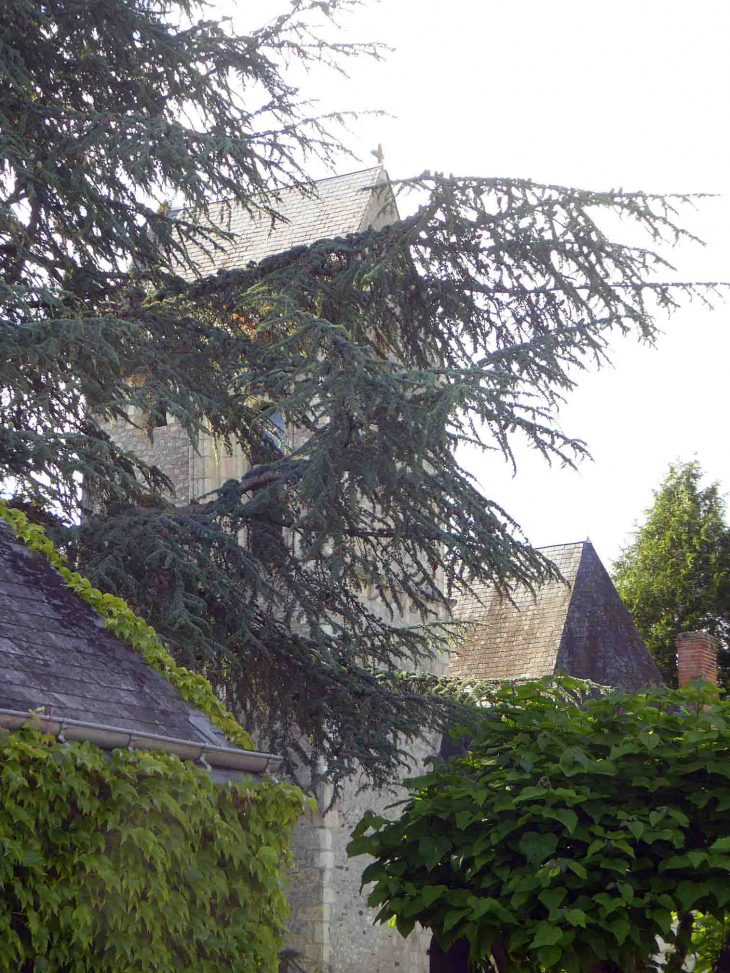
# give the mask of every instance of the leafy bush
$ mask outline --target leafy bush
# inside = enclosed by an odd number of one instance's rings
[[[501,970],[567,970],[634,968],[651,960],[658,935],[675,944],[678,957],[688,948],[692,909],[720,917],[730,897],[730,703],[720,701],[715,688],[703,683],[675,692],[661,688],[632,695],[616,692],[596,699],[566,701],[566,690],[580,696],[585,687],[577,680],[564,679],[558,687],[546,680],[502,688],[484,718],[467,754],[410,783],[413,795],[395,822],[368,812],[355,831],[349,855],[370,854],[377,860],[364,871],[363,884],[376,883],[369,904],[381,907],[379,921],[392,921],[405,936],[417,922],[431,929],[443,950],[462,938],[469,941],[473,961],[489,966],[491,954]],[[672,928],[673,913],[679,913],[685,942]]]
[[[728,933],[728,926],[726,914],[719,918],[701,913],[697,913],[694,918],[694,928],[692,939],[691,948],[695,958],[693,973],[708,973],[713,970]]]

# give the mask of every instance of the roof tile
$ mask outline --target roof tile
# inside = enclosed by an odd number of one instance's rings
[[[202,247],[191,247],[189,252],[199,274],[203,276],[221,269],[231,269],[304,244],[310,244],[320,239],[339,237],[392,221],[398,217],[392,193],[388,188],[377,192],[371,188],[377,184],[388,187],[388,177],[381,165],[356,172],[321,180],[316,183],[316,195],[306,195],[294,188],[283,191],[275,206],[286,222],[278,221],[272,226],[271,217],[263,213],[250,213],[243,207],[231,201],[216,202],[210,206],[211,224],[237,235],[232,243],[221,243],[222,250],[205,251]]]
[[[0,590],[0,708],[25,711],[41,707],[59,717],[154,733],[199,743],[206,742],[230,748],[232,744],[204,713],[187,703],[162,674],[154,669],[130,647],[105,630],[100,616],[68,588],[42,555],[28,550],[5,523],[0,520],[0,559],[5,580],[13,579]]]
[[[606,685],[621,686],[630,691],[661,683],[661,677],[609,576],[589,541],[542,549],[559,570],[566,582],[549,581],[534,592],[519,586],[512,594],[513,603],[485,585],[475,587],[472,592],[460,597],[454,612],[456,618],[468,623],[463,639],[452,656],[449,669],[451,675],[499,680],[548,675],[560,671]]]

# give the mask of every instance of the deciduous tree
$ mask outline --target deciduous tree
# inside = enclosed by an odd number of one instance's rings
[[[675,639],[678,633],[699,630],[708,631],[719,639],[718,663],[721,681],[726,683],[730,670],[730,533],[725,520],[725,503],[717,483],[702,487],[703,474],[698,461],[673,464],[655,495],[655,499],[633,541],[614,565],[613,581],[668,685],[677,685]]]
[[[202,280],[190,262],[196,241],[215,251],[230,240],[225,228],[211,230],[209,203],[220,196],[277,220],[278,190],[316,191],[306,171],[311,156],[333,163],[342,147],[329,119],[310,118],[286,72],[287,63],[326,61],[338,67],[348,55],[378,56],[378,47],[331,42],[316,26],[345,12],[352,0],[295,0],[286,14],[246,36],[234,36],[184,0],[8,0],[0,10],[0,336],[0,466],[6,494],[44,518],[56,518],[56,537],[95,585],[125,598],[153,623],[177,659],[206,673],[239,714],[309,778],[339,782],[358,767],[377,784],[398,771],[411,737],[445,719],[450,703],[410,689],[400,670],[425,666],[447,637],[437,620],[453,591],[475,582],[540,584],[555,568],[523,540],[510,516],[477,488],[455,452],[466,441],[509,458],[515,430],[548,458],[571,462],[585,452],[584,443],[559,430],[554,409],[584,363],[604,360],[611,330],[652,339],[655,310],[671,310],[691,286],[664,283],[665,258],[652,250],[613,243],[601,230],[602,209],[646,228],[658,247],[687,235],[674,218],[682,199],[619,191],[595,192],[500,178],[449,178],[427,172],[395,188],[419,193],[423,205],[392,227],[302,247]],[[195,446],[203,429],[240,446],[260,464],[252,475],[190,505],[172,506],[164,473],[114,445],[107,426],[141,416],[151,438],[163,410],[177,419]],[[298,449],[283,455],[267,432],[275,412],[306,434]],[[392,611],[376,614],[358,594],[371,584]],[[412,604],[423,624],[399,628],[398,611]],[[237,534],[253,527],[257,537],[251,551],[238,546]],[[89,510],[79,526],[82,480]]]
[[[466,940],[474,969],[507,973],[512,970],[614,973],[646,969],[657,950],[657,935],[673,945],[666,969],[680,971],[691,945],[694,910],[722,918],[730,898],[730,791],[727,768],[730,757],[730,702],[720,700],[715,686],[698,683],[674,692],[661,688],[633,695],[616,692],[592,698],[593,688],[574,679],[546,680],[502,688],[493,696],[465,756],[435,766],[431,773],[411,782],[411,797],[398,819],[388,820],[369,812],[361,822],[348,849],[351,856],[370,854],[375,860],[363,872],[363,884],[374,883],[369,904],[382,907],[377,919],[392,922],[407,936],[417,922],[430,929],[443,952]],[[730,954],[730,940],[719,951],[715,943],[713,969],[719,973]]]

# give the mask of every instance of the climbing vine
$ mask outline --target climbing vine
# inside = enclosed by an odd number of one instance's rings
[[[289,834],[302,808],[301,793],[294,786],[255,781],[219,786],[206,772],[172,755],[119,749],[108,755],[90,743],[61,743],[30,726],[17,732],[0,734],[0,846],[0,970],[4,973],[149,973],[174,970],[178,973],[258,973],[275,970],[287,908],[282,886],[283,870],[289,859]]]

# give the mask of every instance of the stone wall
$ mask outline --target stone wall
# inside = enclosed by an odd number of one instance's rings
[[[287,893],[291,908],[287,946],[299,954],[298,962],[310,973],[427,973],[430,933],[417,927],[406,940],[394,929],[374,922],[378,910],[367,906],[368,888],[361,890],[361,875],[369,860],[363,857],[348,859],[346,851],[353,830],[368,808],[384,816],[397,816],[401,808],[390,806],[406,797],[405,788],[397,787],[377,791],[362,788],[362,780],[357,778],[348,783],[334,807],[325,813],[309,811],[301,820],[294,835],[293,848],[295,863]],[[403,776],[418,775],[424,768],[424,758],[438,751],[439,738],[433,737],[413,748],[413,768]],[[327,806],[330,795],[322,793],[319,804]]]
[[[106,429],[117,444],[131,452],[150,465],[156,465],[170,477],[175,488],[174,502],[185,503],[190,499],[191,469],[195,454],[186,432],[173,417],[168,417],[168,424],[154,429],[152,441],[143,427],[144,419],[139,410],[133,409],[132,416],[137,425],[118,420],[108,425]]]
[[[360,890],[361,875],[370,860],[367,856],[348,860],[345,849],[353,830],[368,808],[385,817],[398,816],[401,809],[387,807],[407,796],[404,788],[376,792],[369,789],[357,794],[359,783],[356,779],[347,789],[330,818],[333,868],[330,886],[333,890],[329,935],[331,951],[331,973],[425,973],[428,969],[428,951],[431,935],[419,926],[405,939],[394,929],[374,922],[378,910],[367,907],[368,888]],[[423,758],[438,752],[439,740],[433,737],[429,742],[413,747],[414,769],[403,776],[416,776],[424,769]]]

